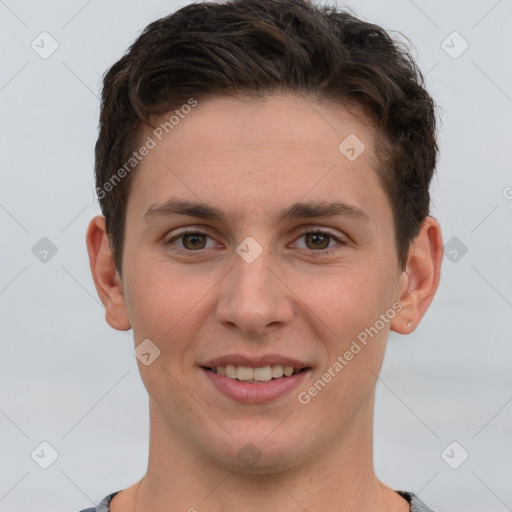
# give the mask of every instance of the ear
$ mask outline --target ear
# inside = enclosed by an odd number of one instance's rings
[[[420,231],[414,240],[410,243],[408,258],[405,269],[400,277],[399,294],[397,300],[402,304],[403,308],[390,324],[390,328],[394,331],[401,334],[407,334],[413,331],[418,325],[432,301],[439,285],[441,265],[443,256],[443,243],[440,225],[433,217],[427,216],[422,225]]]
[[[96,216],[90,222],[87,231],[86,238],[86,242],[92,276],[99,296],[105,308],[105,316],[106,320],[111,327],[117,330],[129,330],[131,327],[127,311],[124,295],[123,285],[114,263],[107,236],[104,216]]]

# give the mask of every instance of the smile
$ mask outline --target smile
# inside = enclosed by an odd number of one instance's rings
[[[266,403],[283,397],[299,386],[310,372],[311,368],[307,367],[299,370],[291,366],[280,366],[250,367],[228,365],[213,367],[200,367],[203,373],[218,392],[238,402],[251,403]]]
[[[225,366],[219,366],[208,368],[211,371],[228,378],[251,383],[260,382],[267,382],[273,379],[278,379],[284,376],[287,377],[298,373],[302,370],[292,366],[274,365],[270,366],[270,365],[259,367],[240,366],[232,365],[227,365]]]

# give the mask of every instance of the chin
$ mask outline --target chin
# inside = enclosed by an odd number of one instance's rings
[[[303,443],[298,441],[296,446],[292,446],[289,442],[285,444],[281,442],[277,443],[261,437],[253,438],[244,435],[244,439],[239,439],[235,442],[230,443],[229,449],[220,453],[210,451],[210,456],[218,464],[233,472],[244,474],[260,474],[277,473],[288,470],[299,464],[299,460],[301,456],[298,449],[303,447]]]

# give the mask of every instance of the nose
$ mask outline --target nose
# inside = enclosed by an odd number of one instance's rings
[[[237,328],[246,336],[263,335],[265,331],[281,327],[290,322],[293,316],[293,293],[286,284],[283,274],[277,262],[272,260],[268,250],[264,249],[257,259],[249,263],[237,254],[233,255],[233,267],[219,284],[220,288],[217,309],[217,319],[225,327],[231,329]]]

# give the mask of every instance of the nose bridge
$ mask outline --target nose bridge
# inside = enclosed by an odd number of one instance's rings
[[[252,237],[248,237],[239,244],[233,257],[233,267],[226,277],[221,291],[217,308],[217,315],[219,322],[237,326],[246,334],[258,334],[268,326],[289,321],[292,315],[292,309],[289,299],[281,282],[275,275],[278,268],[278,263],[272,256],[267,244],[266,248]]]

